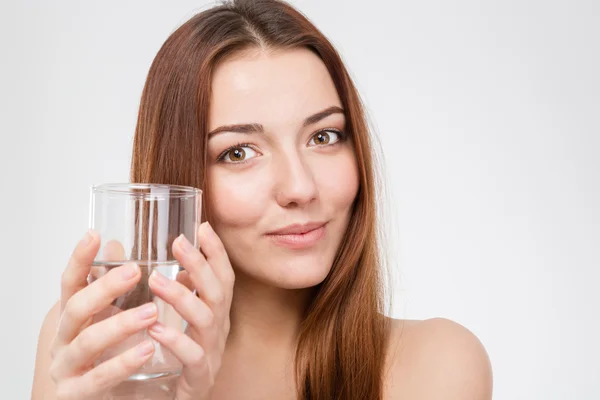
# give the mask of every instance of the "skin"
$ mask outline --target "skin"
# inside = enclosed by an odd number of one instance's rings
[[[178,381],[172,383],[178,399],[295,399],[293,356],[301,317],[315,286],[327,276],[349,220],[351,206],[358,190],[358,173],[352,142],[344,137],[344,115],[336,111],[306,125],[306,118],[342,104],[324,64],[307,49],[271,51],[261,49],[242,53],[223,62],[215,71],[209,119],[211,134],[208,143],[208,193],[213,225],[201,224],[198,235],[202,252],[193,248],[183,251],[184,242],[174,243],[174,254],[199,292],[197,297],[177,281],[162,287],[154,276],[150,281],[151,290],[174,306],[193,327],[190,337],[168,329],[151,335],[181,358],[185,368]],[[112,370],[73,368],[74,353],[79,355],[81,366],[91,359],[90,350],[106,345],[108,328],[116,329],[112,342],[155,324],[155,314],[142,320],[129,310],[104,321],[100,328],[85,323],[94,310],[132,287],[139,278],[139,271],[125,281],[119,268],[111,271],[86,288],[85,279],[99,244],[97,235],[85,246],[79,243],[63,276],[62,301],[49,312],[40,332],[32,399],[76,398],[67,393],[99,394],[123,380],[151,355],[127,354],[115,358]],[[420,321],[392,320],[384,379],[385,399],[490,399],[492,388],[491,366],[486,352],[478,339],[464,327],[445,318]],[[294,249],[279,246],[268,233],[290,224],[311,221],[326,222],[324,237],[310,248]],[[261,124],[263,129],[250,134],[219,128],[236,124]],[[228,148],[245,143],[226,153]]]

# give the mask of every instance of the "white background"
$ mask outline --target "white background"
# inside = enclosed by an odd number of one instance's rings
[[[394,316],[420,319],[439,316],[456,320],[474,332],[487,348],[493,364],[496,399],[600,399],[600,68],[600,3],[596,1],[466,1],[440,2],[384,0],[356,1],[297,0],[295,4],[336,44],[356,81],[383,146],[393,212],[389,220],[397,233],[390,246],[396,272]],[[87,228],[89,186],[94,183],[127,181],[132,139],[140,95],[150,63],[167,36],[204,6],[202,1],[14,1],[0,5],[0,154],[1,180],[0,213],[1,279],[0,380],[3,399],[29,399],[38,331],[46,312],[59,296],[59,277],[72,250]]]

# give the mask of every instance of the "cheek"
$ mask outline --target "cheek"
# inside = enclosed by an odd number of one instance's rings
[[[265,208],[268,203],[266,197],[269,192],[262,181],[254,178],[247,173],[235,171],[220,170],[216,172],[210,173],[209,178],[210,185],[209,190],[209,199],[211,212],[216,224],[226,228],[241,228],[253,225],[264,215]]]
[[[325,161],[325,165],[320,165],[318,169],[319,171],[317,181],[319,188],[320,194],[325,205],[329,205],[338,210],[343,212],[352,204],[358,192],[359,184],[358,167],[353,152],[349,151]]]

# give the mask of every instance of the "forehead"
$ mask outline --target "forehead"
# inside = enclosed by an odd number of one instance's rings
[[[209,119],[209,131],[221,125],[256,122],[265,125],[266,129],[275,129],[287,126],[296,126],[308,116],[333,105],[342,106],[333,82],[322,60],[308,49],[299,48],[295,49],[273,51],[257,50],[240,54],[224,61],[216,68],[213,78]]]

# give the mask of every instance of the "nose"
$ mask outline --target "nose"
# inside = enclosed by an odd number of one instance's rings
[[[277,203],[282,207],[302,206],[308,204],[312,201],[317,198],[318,191],[313,172],[309,160],[304,159],[296,152],[287,152],[280,156],[274,166],[276,179],[275,180],[276,185],[275,190]]]

